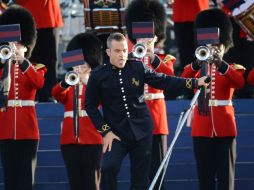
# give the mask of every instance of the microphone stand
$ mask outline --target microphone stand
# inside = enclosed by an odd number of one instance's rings
[[[148,190],[153,190],[154,187],[163,169],[164,169],[161,180],[160,185],[161,186],[163,179],[165,175],[166,171],[170,158],[173,148],[180,133],[188,117],[191,112],[198,97],[200,93],[201,89],[199,87],[196,92],[190,103],[189,108],[185,111],[181,113],[178,123],[174,138],[173,139],[162,161],[160,167],[159,167],[155,176]],[[184,112],[184,116],[183,114]],[[159,188],[160,190],[160,187]]]

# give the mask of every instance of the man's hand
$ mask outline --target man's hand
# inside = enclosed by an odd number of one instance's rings
[[[198,86],[201,87],[202,86],[207,87],[209,85],[210,81],[211,80],[209,76],[204,76],[198,79]]]
[[[120,141],[121,141],[119,137],[115,135],[112,131],[108,132],[103,138],[103,153],[106,153],[107,151],[111,151],[113,140],[116,139]]]
[[[146,55],[147,56],[150,58],[150,62],[153,62],[155,58],[156,55],[154,53],[151,49],[147,48],[146,52],[147,50]]]
[[[221,56],[215,53],[213,56],[213,58],[212,63],[213,61],[218,69],[221,68],[222,64],[222,60]]]

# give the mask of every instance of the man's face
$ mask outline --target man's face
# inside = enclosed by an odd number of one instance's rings
[[[79,75],[90,74],[91,70],[90,66],[86,63],[81,65],[80,65],[73,68],[73,70],[79,74]]]
[[[106,50],[108,57],[109,55],[110,63],[118,68],[124,68],[125,65],[127,60],[128,54],[128,47],[127,42],[126,40],[118,41],[114,40],[111,42],[111,46],[110,48]]]
[[[207,46],[214,49],[212,50],[216,51],[213,53],[216,53],[218,55],[220,55],[218,56],[222,59],[225,52],[225,46],[222,44],[215,44]]]

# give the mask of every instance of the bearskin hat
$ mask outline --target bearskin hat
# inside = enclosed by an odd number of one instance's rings
[[[194,25],[195,30],[196,29],[199,28],[203,28],[218,27],[220,30],[219,39],[220,43],[224,44],[225,48],[225,52],[227,52],[233,45],[233,40],[232,38],[233,30],[231,22],[229,18],[222,10],[218,9],[214,8],[216,9],[211,9],[205,10],[199,13],[196,18]]]
[[[33,17],[29,11],[23,7],[18,5],[12,5],[4,11],[0,17],[0,25],[19,24],[20,24],[21,38],[21,39],[20,43],[26,47],[27,48],[27,52],[25,52],[25,56],[26,58],[30,58],[31,54],[36,42],[37,37],[37,33],[34,20]]]
[[[132,22],[153,22],[154,24],[154,33],[158,38],[158,42],[166,37],[166,14],[164,6],[157,0],[134,0],[129,3],[129,4],[126,10],[125,20],[126,24],[128,37],[132,43],[136,44],[136,39],[133,39],[132,34]]]
[[[92,69],[101,64],[102,64],[103,58],[103,51],[102,53],[103,47],[102,43],[99,39],[95,34],[86,32],[87,33],[80,33],[74,36],[71,40],[67,46],[67,51],[75,50],[78,49],[82,49],[85,61],[89,64]]]

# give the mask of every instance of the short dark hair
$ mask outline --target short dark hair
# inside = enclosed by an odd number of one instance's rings
[[[107,39],[107,48],[110,48],[111,46],[111,44],[113,40],[118,41],[122,41],[126,40],[125,36],[121,33],[117,32],[113,33],[111,33]]]

